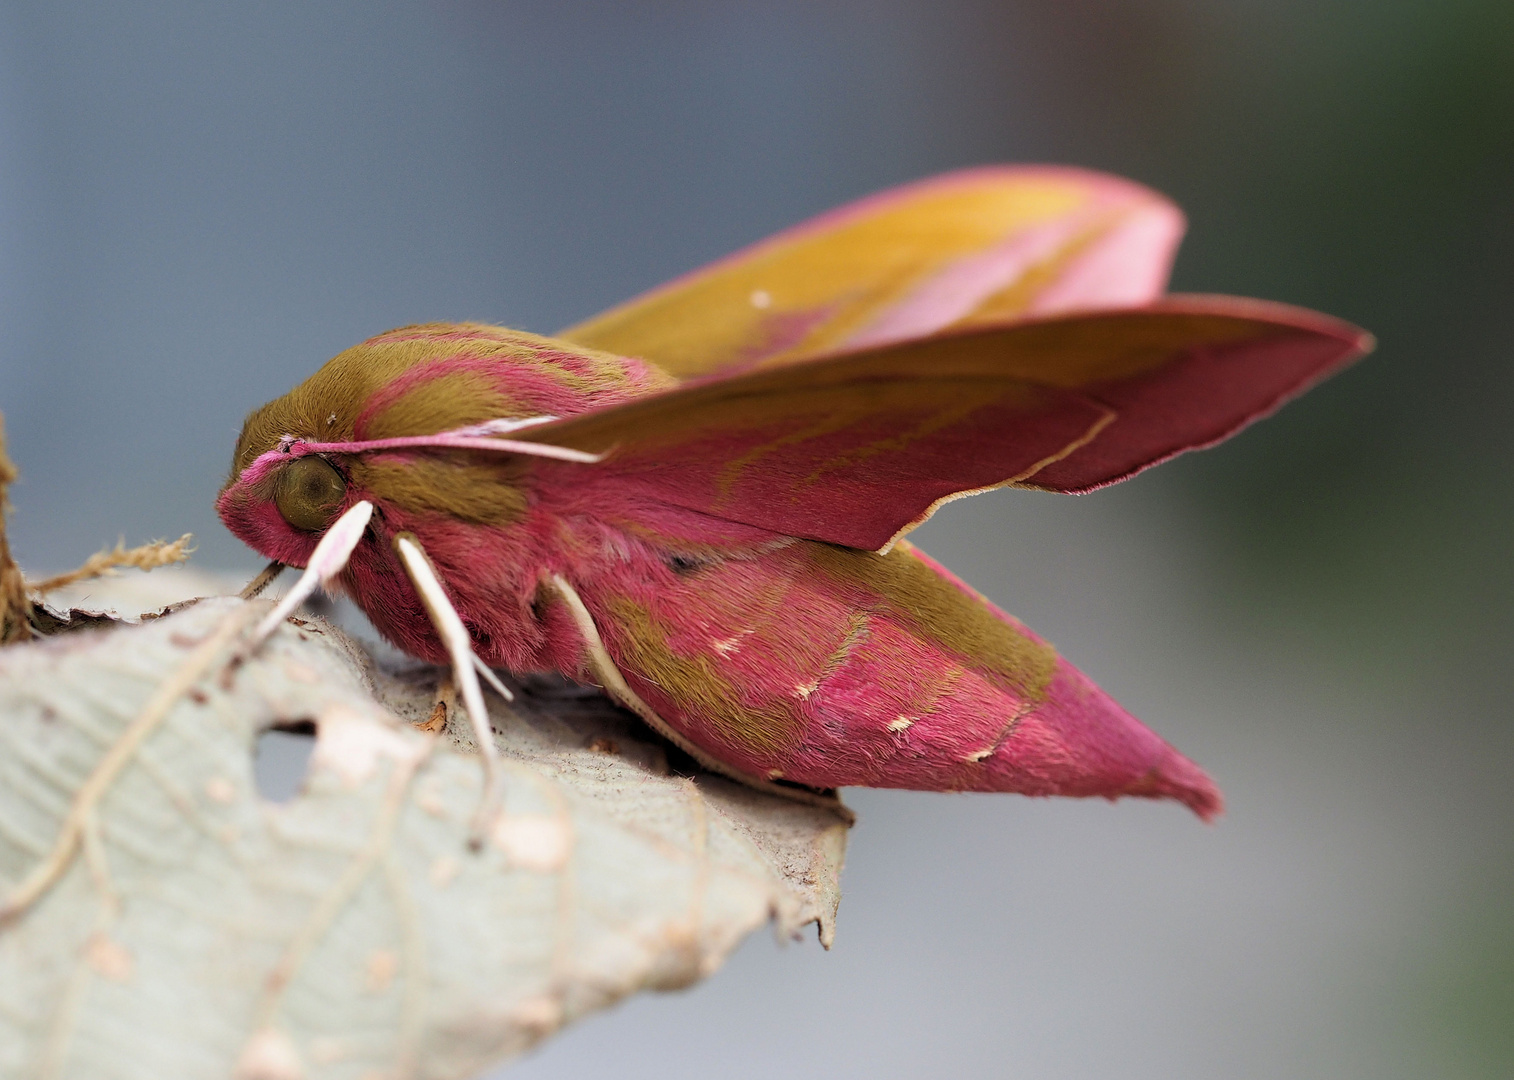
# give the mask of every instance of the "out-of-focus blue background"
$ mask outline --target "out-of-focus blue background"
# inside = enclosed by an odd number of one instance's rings
[[[1083,500],[1004,491],[953,505],[919,533],[920,543],[1032,625],[1221,780],[1231,811],[1211,829],[1173,807],[860,791],[836,950],[752,941],[717,978],[687,994],[642,998],[571,1031],[516,1068],[515,1077],[627,1077],[1445,1078],[1514,1076],[1514,730],[1508,702],[1514,625],[1514,7],[1502,0],[876,0],[773,3],[131,3],[8,0],[0,9],[0,404],[21,469],[11,535],[23,563],[39,570],[72,566],[104,542],[197,532],[202,565],[252,570],[258,563],[217,525],[210,508],[243,415],[360,338],[408,321],[479,318],[546,332],[828,206],[922,174],[982,161],[1059,161],[1110,169],[1168,191],[1192,216],[1174,287],[1257,295],[1327,309],[1377,332],[1379,354],[1233,442]]]

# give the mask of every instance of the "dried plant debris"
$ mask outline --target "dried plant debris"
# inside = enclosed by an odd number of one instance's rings
[[[321,621],[292,621],[242,665],[227,665],[243,630],[270,606],[228,598],[203,601],[159,620],[22,644],[0,652],[0,896],[11,912],[0,925],[0,1077],[108,1080],[458,1078],[473,1076],[576,1018],[638,989],[682,987],[712,972],[745,934],[771,920],[786,935],[813,921],[831,938],[847,826],[832,813],[670,769],[663,744],[601,697],[548,686],[489,704],[506,777],[504,813],[478,855],[465,842],[482,781],[465,722],[437,691],[436,668],[383,669],[358,645]],[[261,730],[313,724],[315,743],[301,794],[282,804],[261,799],[254,786],[252,753]]]
[[[117,576],[122,566],[148,571],[185,562],[193,550],[189,533],[172,542],[159,540],[127,549],[119,539],[115,547],[94,554],[76,569],[41,580],[26,580],[11,554],[7,535],[8,489],[18,478],[20,473],[7,455],[3,416],[0,416],[0,646],[55,633],[110,624],[118,619],[117,613],[100,608],[69,605],[67,593],[77,594],[82,583]],[[63,593],[62,607],[56,594],[52,605],[42,601],[43,595]]]
[[[187,533],[171,543],[162,539],[128,549],[119,540],[113,549],[107,549],[90,556],[79,568],[38,581],[29,581],[26,587],[35,594],[46,594],[76,583],[118,573],[121,566],[147,571],[185,561],[193,550],[191,546],[192,535]]]
[[[6,453],[3,417],[0,417],[0,645],[27,640],[31,635],[30,618],[31,602],[27,595],[21,571],[11,556],[5,527],[8,510],[8,487],[18,479],[18,472]]]

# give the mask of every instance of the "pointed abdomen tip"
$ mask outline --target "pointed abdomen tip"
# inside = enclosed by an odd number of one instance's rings
[[[1184,804],[1207,823],[1223,813],[1224,798],[1208,774],[1137,719],[1071,665],[1062,660],[1042,707],[1023,717],[1005,746],[999,767],[1001,790],[1018,790],[1034,794],[1170,799]]]
[[[1120,794],[1151,798],[1167,798],[1183,803],[1206,823],[1211,823],[1224,813],[1224,796],[1215,783],[1199,766],[1169,747],[1168,752],[1161,764]]]

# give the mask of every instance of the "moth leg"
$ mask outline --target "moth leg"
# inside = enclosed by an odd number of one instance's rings
[[[416,722],[416,726],[432,734],[438,734],[445,728],[449,713],[457,704],[457,689],[451,671],[447,669],[440,677],[433,698],[433,707],[428,717],[423,721]],[[478,672],[505,701],[514,701],[514,696],[510,689],[499,679],[495,672],[486,665],[474,653],[474,662]]]
[[[433,697],[433,707],[427,719],[414,723],[418,728],[432,734],[440,734],[445,728],[450,709],[455,705],[457,695],[454,683],[449,670],[442,674]]]
[[[244,600],[249,600],[258,598],[282,571],[286,564],[275,560],[271,562],[240,591],[239,597]]]
[[[470,652],[474,666],[480,676],[507,702],[513,702],[516,696],[509,687],[499,678],[497,674],[474,653]]]
[[[777,784],[745,773],[719,761],[696,746],[670,726],[629,686],[608,652],[591,614],[577,592],[561,575],[553,574],[550,581],[566,605],[583,639],[592,669],[611,698],[638,715],[653,729],[708,770],[762,792],[826,809],[841,816],[848,825],[855,824],[855,815],[835,796],[804,788]]]
[[[496,818],[501,799],[502,772],[478,676],[478,668],[469,633],[450,601],[433,567],[413,534],[401,533],[394,538],[395,549],[452,661],[452,680],[460,692],[485,772],[485,789],[472,824],[470,846],[476,850],[482,846],[484,837]]]
[[[320,587],[335,577],[346,565],[353,551],[365,532],[373,511],[373,504],[365,500],[355,504],[332,524],[318,543],[304,571],[291,590],[256,627],[247,646],[247,652],[254,651],[265,640],[307,599]]]

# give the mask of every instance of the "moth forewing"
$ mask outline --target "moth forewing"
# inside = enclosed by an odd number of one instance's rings
[[[515,695],[499,678],[497,674],[475,654],[472,654],[473,664],[477,672],[507,703],[514,700]]]

